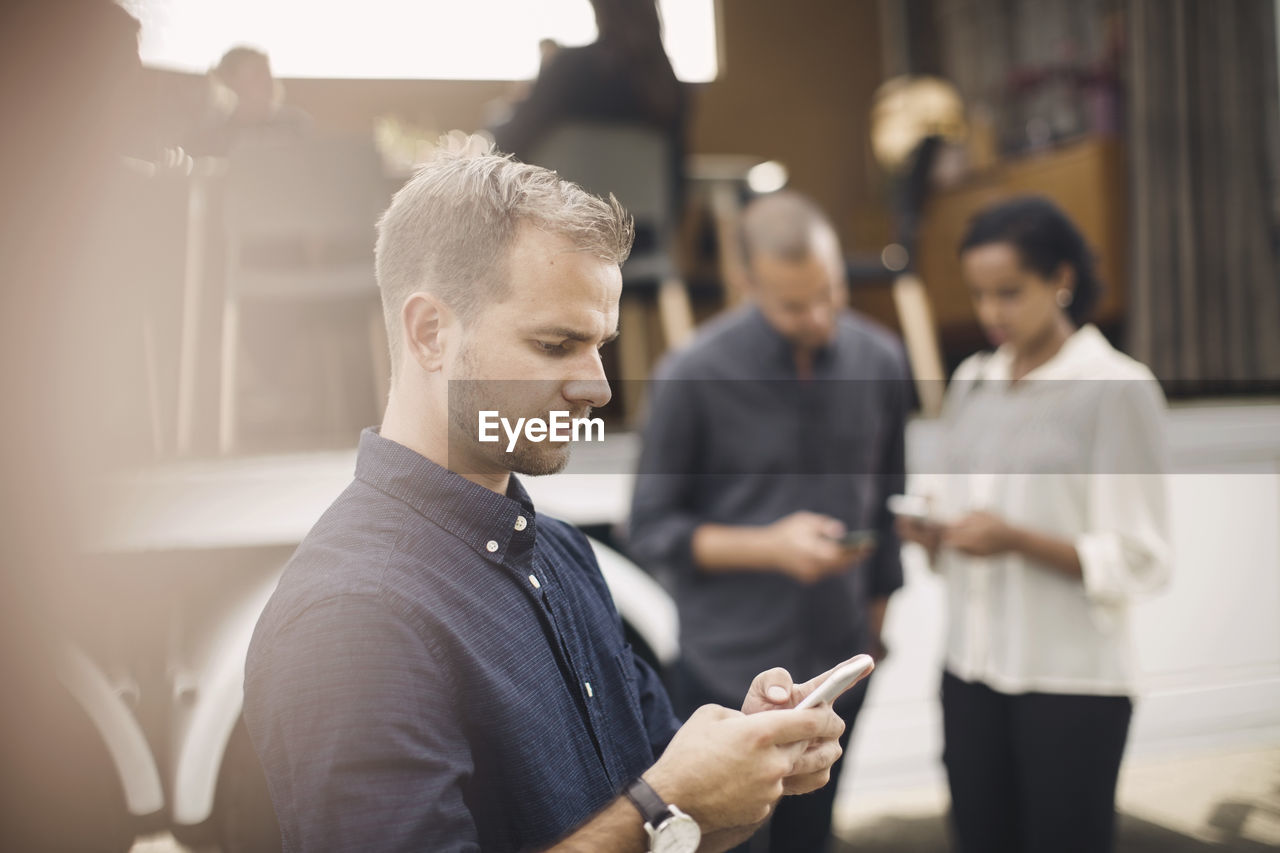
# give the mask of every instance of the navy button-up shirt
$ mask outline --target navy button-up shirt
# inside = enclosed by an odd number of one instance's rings
[[[257,626],[246,665],[245,722],[264,767],[286,850],[508,851],[548,845],[582,824],[653,763],[679,726],[657,677],[625,644],[619,617],[585,536],[566,524],[537,514],[515,476],[505,497],[479,486],[368,429],[361,437],[355,478],[299,547]]]
[[[793,344],[780,335],[754,305],[747,305],[706,325],[695,340],[663,362],[651,387],[651,400],[632,506],[629,541],[634,557],[673,584],[680,613],[681,650],[686,664],[718,697],[742,696],[756,674],[772,666],[786,667],[796,679],[806,679],[869,647],[868,600],[887,596],[903,584],[899,542],[885,501],[905,486],[905,423],[911,393],[910,376],[900,343],[888,332],[852,312],[841,313],[832,343],[817,352],[811,381],[797,378]],[[802,509],[843,520],[849,530],[872,529],[879,537],[874,553],[853,570],[805,585],[779,572],[702,572],[694,563],[690,546],[695,529],[705,523],[764,526]]]

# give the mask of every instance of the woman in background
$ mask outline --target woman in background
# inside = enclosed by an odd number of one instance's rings
[[[1077,851],[1103,852],[1113,850],[1115,789],[1132,710],[1135,677],[1126,608],[1135,597],[1162,588],[1170,573],[1164,482],[1163,394],[1148,368],[1115,350],[1086,319],[1100,292],[1092,257],[1076,226],[1047,199],[1021,198],[990,208],[974,218],[960,248],[960,264],[982,326],[997,350],[972,356],[956,369],[944,409],[944,440],[937,473],[923,476],[921,491],[931,500],[930,522],[898,520],[902,538],[922,544],[948,582],[949,631],[942,694],[946,766],[951,790],[955,837],[961,853]]]

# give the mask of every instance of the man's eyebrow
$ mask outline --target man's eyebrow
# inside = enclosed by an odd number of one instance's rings
[[[594,335],[579,330],[566,327],[546,327],[534,330],[533,334],[540,336],[565,339],[577,342],[589,342],[595,339]],[[605,337],[601,343],[608,343],[616,339],[620,334],[616,328],[612,333]]]

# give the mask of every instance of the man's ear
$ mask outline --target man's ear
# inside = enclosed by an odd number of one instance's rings
[[[444,365],[447,353],[457,329],[457,318],[449,306],[432,293],[418,292],[407,297],[401,312],[402,333],[405,353],[427,373],[440,371]]]

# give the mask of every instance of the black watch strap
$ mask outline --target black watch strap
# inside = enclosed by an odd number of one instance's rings
[[[656,828],[671,816],[668,806],[650,785],[642,778],[638,778],[625,790],[625,794],[638,810],[647,824]]]

